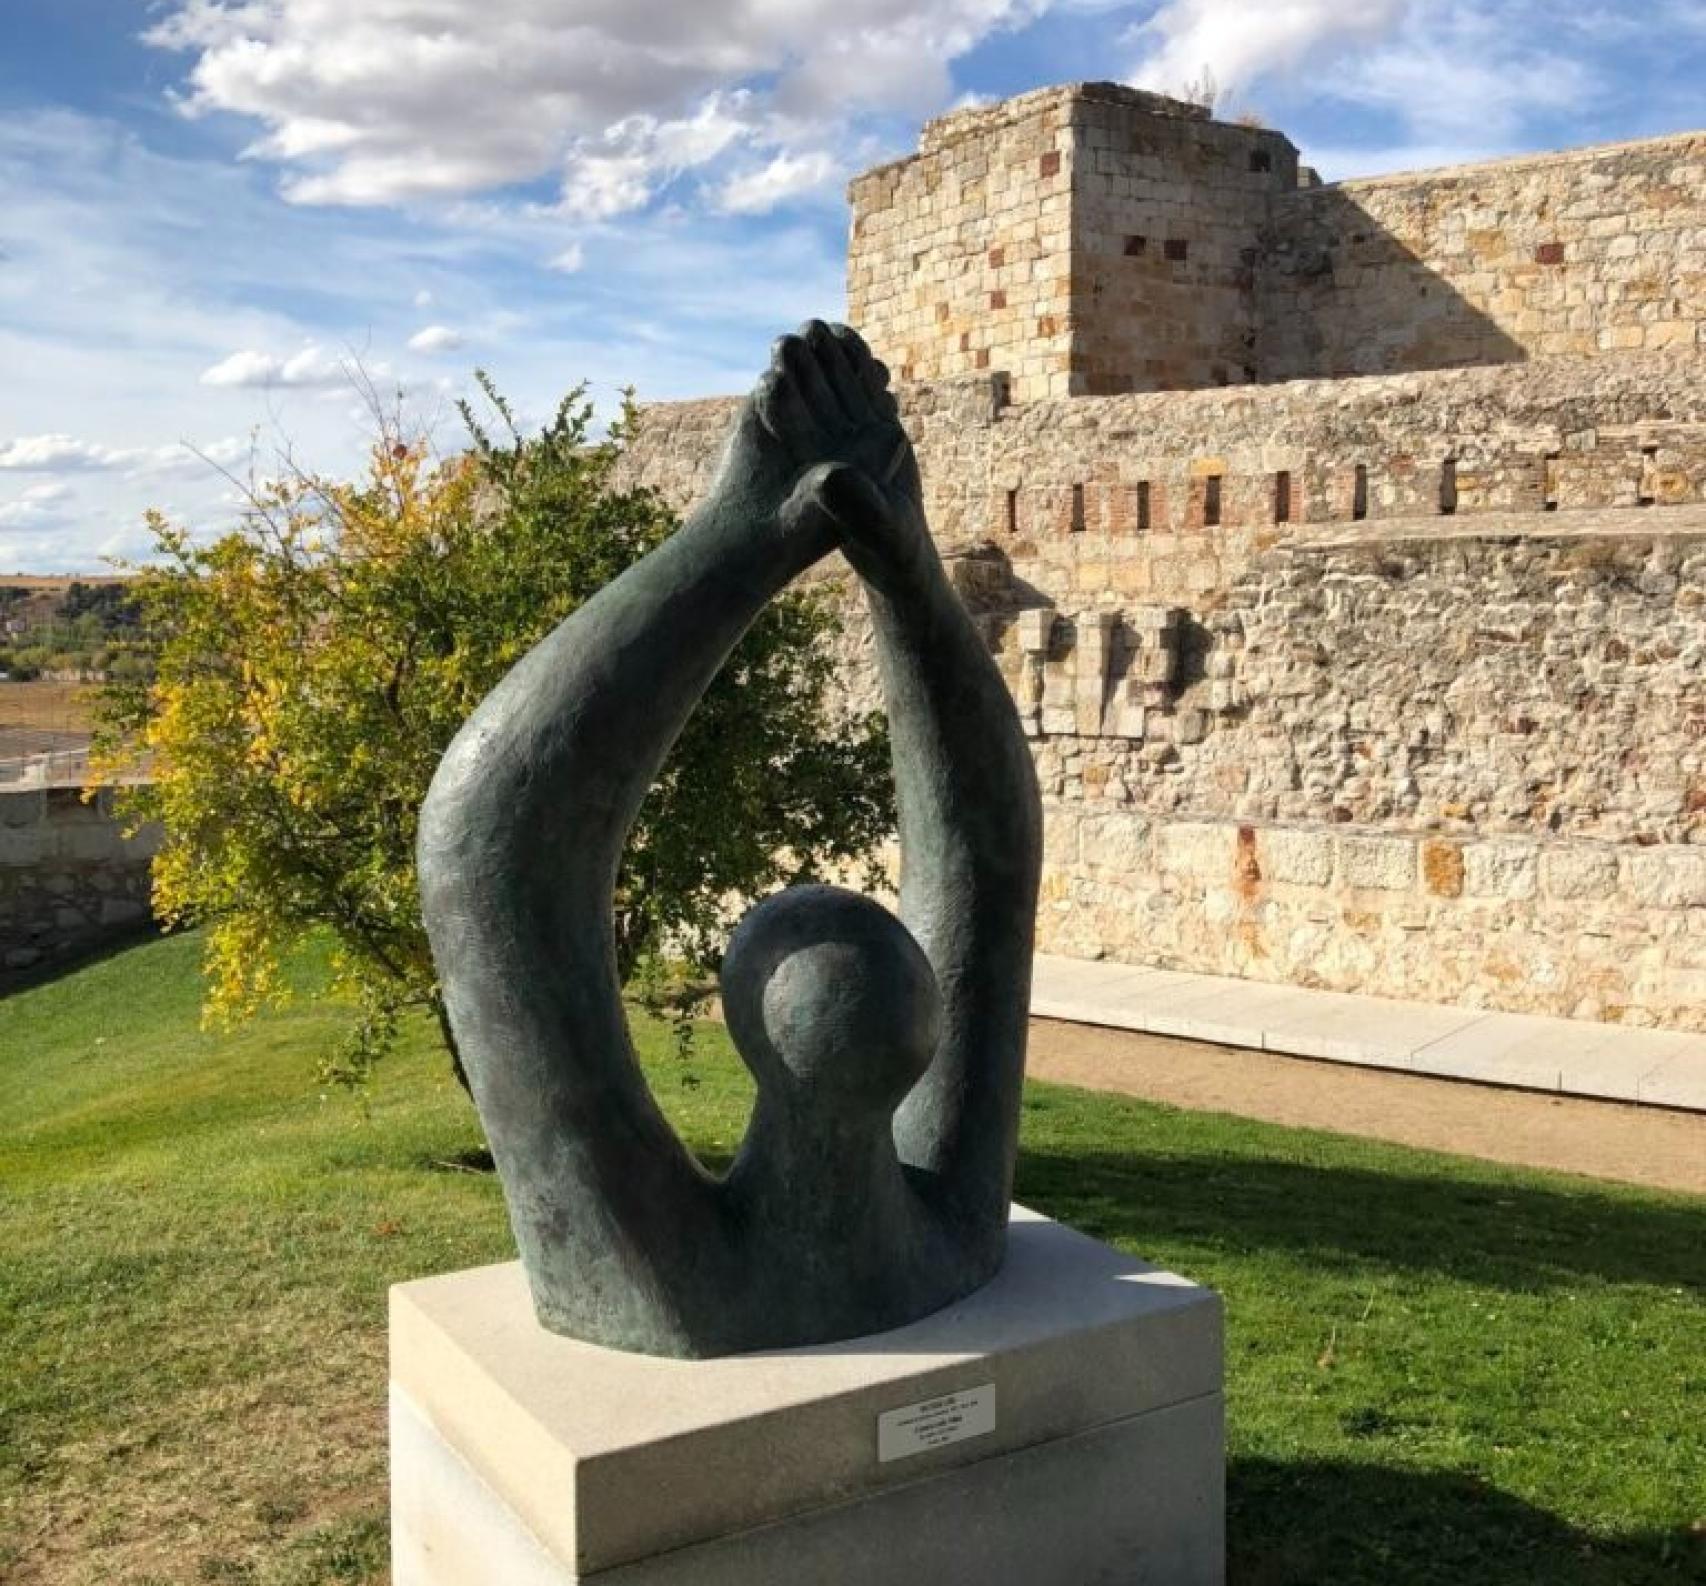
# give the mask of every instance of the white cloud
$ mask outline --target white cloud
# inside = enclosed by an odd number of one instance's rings
[[[465,338],[461,333],[447,326],[435,324],[425,327],[411,336],[407,344],[411,351],[429,355],[434,355],[457,350],[465,344]]]
[[[1589,103],[1601,86],[1594,68],[1567,42],[1576,27],[1593,27],[1596,14],[1588,8],[1575,18],[1550,16],[1550,0],[1518,0],[1493,7],[1470,0],[1419,0],[1405,27],[1335,82],[1336,97],[1387,112],[1423,138],[1443,142],[1478,142],[1484,148],[1520,137],[1525,119],[1537,113],[1556,113]]]
[[[63,521],[63,505],[75,497],[69,486],[51,481],[28,486],[20,495],[0,502],[0,529],[37,531]]]
[[[1382,41],[1411,9],[1411,0],[1367,0],[1348,6],[1340,0],[1292,0],[1255,7],[1242,0],[1169,0],[1136,32],[1139,39],[1153,42],[1136,78],[1142,86],[1175,93],[1210,76],[1226,92],[1244,91],[1257,79],[1292,72],[1316,55]]]
[[[429,290],[421,289],[414,294],[413,303],[417,309],[424,309],[431,306],[434,301],[433,293]]]
[[[285,359],[253,349],[236,351],[203,372],[200,378],[203,385],[231,388],[270,388],[274,387],[323,388],[349,384],[352,374],[351,366],[345,361],[330,357],[316,344],[311,344]],[[372,371],[383,374],[383,368]]]
[[[70,499],[74,494],[70,486],[58,481],[47,481],[27,487],[19,499],[32,504],[41,505]]]
[[[1605,87],[1591,64],[1606,29],[1622,26],[1617,8],[1606,5],[1556,6],[1552,0],[1366,0],[1351,6],[1335,0],[1290,0],[1258,8],[1237,0],[1168,0],[1131,35],[1143,52],[1133,79],[1142,86],[1175,93],[1208,77],[1221,89],[1223,108],[1257,85],[1304,84],[1312,97],[1384,112],[1418,145],[1462,150],[1471,156],[1501,151],[1520,137],[1525,118],[1583,106]],[[1395,148],[1398,163],[1415,166],[1416,159]]]
[[[136,447],[114,447],[61,433],[17,438],[0,445],[0,471],[57,474],[121,472],[134,479],[205,468],[210,463],[225,464],[245,456],[251,447],[248,441],[229,436],[201,447],[185,442]],[[69,487],[51,482],[29,487],[20,499],[39,504],[69,495]]]
[[[204,444],[184,441],[142,450],[136,454],[128,470],[129,478],[143,480],[168,475],[197,476],[224,469],[250,458],[255,450],[254,437],[229,436]]]
[[[547,268],[558,273],[570,275],[579,273],[584,269],[586,261],[584,246],[578,242],[573,242],[548,261]]]
[[[767,213],[785,201],[823,188],[842,174],[841,161],[826,151],[818,150],[800,154],[780,153],[762,168],[736,174],[723,185],[717,195],[718,207],[729,213],[744,214]]]
[[[690,117],[662,121],[645,114],[627,117],[607,129],[598,140],[586,140],[572,151],[565,165],[561,208],[569,215],[598,221],[645,207],[660,184],[711,163],[736,144],[751,139],[758,129],[752,120],[752,96],[745,92],[709,95]]]
[[[0,445],[0,470],[60,473],[94,471],[122,467],[135,460],[137,454],[78,439],[66,434],[46,434],[17,438]]]
[[[40,508],[22,500],[0,502],[0,529],[37,531],[48,526],[54,521],[54,515]]]
[[[762,154],[802,153],[823,143],[824,131],[871,111],[939,109],[951,100],[950,63],[1000,30],[1024,25],[1061,0],[743,0],[717,7],[694,0],[581,0],[570,6],[534,0],[167,0],[164,16],[145,36],[153,44],[191,56],[181,106],[187,114],[231,113],[259,124],[251,155],[284,166],[284,194],[303,203],[383,205],[505,188],[563,172],[562,198],[570,213],[604,219],[644,206],[674,175],[704,167],[736,145],[753,142]]]
[[[654,173],[651,159],[642,151],[616,154],[586,153],[575,155],[565,174],[562,203],[564,213],[581,219],[602,220],[644,208],[652,198]]]
[[[717,7],[700,0],[372,0],[169,0],[150,40],[189,55],[185,110],[237,114],[259,128],[250,154],[282,167],[282,192],[299,203],[384,206],[472,196],[554,179],[558,216],[600,224],[668,202],[738,214],[762,214],[815,193],[868,152],[862,138],[884,115],[936,113],[962,100],[952,65],[1001,31],[1019,29],[1053,12],[1088,17],[1148,16],[1126,35],[1135,48],[1133,80],[1175,92],[1211,73],[1233,107],[1259,85],[1388,117],[1387,142],[1492,152],[1520,144],[1529,117],[1554,116],[1598,93],[1605,41],[1640,25],[1685,39],[1706,13],[1700,0],[1657,0],[1650,24],[1604,0],[1564,8],[1549,0],[1280,0],[1262,6],[1234,0],[735,0]]]

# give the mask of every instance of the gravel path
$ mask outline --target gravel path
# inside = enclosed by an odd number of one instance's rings
[[[1033,1020],[1028,1071],[1036,1078],[1088,1088],[1114,1091],[1194,1110],[1216,1111],[1288,1125],[1380,1139],[1415,1147],[1659,1188],[1706,1194],[1706,1117],[1650,1108],[1537,1094],[1253,1052],[1077,1024]]]

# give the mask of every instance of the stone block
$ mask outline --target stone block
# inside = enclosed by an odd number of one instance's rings
[[[1156,829],[1157,865],[1164,872],[1217,881],[1230,880],[1237,860],[1237,827],[1225,824],[1174,821],[1158,824]]]
[[[403,1586],[867,1586],[874,1581],[928,1580],[944,1586],[1221,1586],[1223,1570],[1222,1320],[1214,1295],[1016,1208],[1006,1268],[987,1288],[909,1327],[867,1339],[709,1361],[662,1360],[616,1353],[543,1332],[516,1263],[399,1286],[391,1292],[393,1581]]]
[[[1125,874],[1146,874],[1154,869],[1152,826],[1148,818],[1129,814],[1109,814],[1085,818],[1081,830],[1083,861],[1096,868],[1113,870]]]
[[[0,793],[0,828],[23,828],[38,824],[46,819],[47,807],[47,796],[45,790]]]
[[[1080,836],[1083,819],[1076,809],[1064,807],[1057,803],[1044,805],[1043,817],[1044,852],[1050,865],[1061,866],[1077,864],[1080,853]]]
[[[1617,856],[1613,850],[1582,847],[1567,847],[1542,852],[1540,863],[1541,883],[1546,896],[1562,900],[1601,900],[1613,896],[1617,885],[1618,867]]]
[[[1567,1021],[1511,1015],[1472,1019],[1460,1028],[1422,1046],[1413,1053],[1411,1065],[1415,1072],[1518,1088],[1557,1092],[1562,1089],[1563,1052],[1559,1033],[1570,1034]],[[1583,1025],[1578,1040],[1598,1038],[1596,1026]]]
[[[1159,606],[1139,606],[1131,609],[1126,615],[1127,625],[1135,631],[1147,636],[1168,633],[1177,628],[1182,615],[1179,609]]]
[[[120,829],[109,821],[96,824],[78,824],[69,826],[57,833],[57,851],[64,860],[87,864],[120,862],[130,856]]]
[[[100,909],[100,923],[106,927],[141,924],[150,917],[151,911],[145,903],[130,899],[108,898],[102,902]]]
[[[1195,709],[1180,709],[1174,719],[1172,737],[1174,742],[1183,745],[1192,745],[1202,742],[1207,736],[1210,724],[1209,719],[1205,712]]]
[[[1207,705],[1212,712],[1223,713],[1237,709],[1243,702],[1241,688],[1237,682],[1229,679],[1220,679],[1209,682]]]
[[[1417,844],[1409,838],[1370,836],[1342,836],[1337,839],[1338,878],[1343,885],[1376,890],[1407,891],[1415,886],[1417,866]]]
[[[1537,892],[1538,850],[1534,845],[1495,841],[1469,844],[1464,850],[1465,890],[1470,897],[1515,900],[1531,899]]]
[[[1634,903],[1661,908],[1689,908],[1706,906],[1706,851],[1696,847],[1665,846],[1627,854],[1622,859],[1624,884]]]
[[[1051,644],[1056,615],[1052,608],[1030,608],[1018,613],[1017,626],[1020,648],[1028,654],[1046,654]]]
[[[1146,738],[1146,713],[1142,705],[1128,700],[1119,703],[1113,714],[1111,729],[1112,735],[1138,742]]]
[[[55,851],[51,832],[44,824],[0,827],[0,868],[30,868],[43,864]]]
[[[1139,682],[1153,684],[1165,684],[1171,681],[1176,667],[1176,655],[1172,650],[1158,647],[1142,649],[1134,656],[1129,675]]]
[[[1691,1052],[1672,1057],[1643,1075],[1638,1083],[1638,1099],[1644,1103],[1706,1114],[1706,1039],[1702,1039]]]
[[[1083,614],[1076,619],[1076,646],[1081,656],[1104,656],[1111,646],[1118,623],[1118,616],[1113,612],[1098,611]]]
[[[1332,881],[1335,858],[1335,836],[1331,832],[1268,828],[1256,830],[1257,865],[1264,880],[1285,884],[1324,887]]]
[[[1466,865],[1462,845],[1434,840],[1423,842],[1421,854],[1422,877],[1425,889],[1432,897],[1455,898],[1461,896],[1465,887]]]

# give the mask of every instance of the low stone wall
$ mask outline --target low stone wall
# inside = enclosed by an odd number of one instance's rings
[[[1601,843],[1391,832],[1367,828],[1172,818],[1057,799],[1046,804],[1047,856],[1038,939],[1044,950],[1342,991],[1369,992],[1432,1002],[1706,1031],[1706,848],[1670,845],[1647,848]]]
[[[1557,513],[1562,524],[1583,513],[1640,511],[1706,506],[1706,360],[1695,354],[1645,353],[1489,368],[1209,391],[1000,404],[996,381],[964,379],[896,388],[925,481],[932,532],[947,549],[988,539],[1062,609],[1140,598],[1186,600],[1220,589],[1265,547],[1323,529],[1433,517],[1442,534],[1470,520],[1512,513]],[[703,494],[739,404],[732,397],[649,406],[627,460],[628,474],[683,508]]]
[[[148,829],[128,839],[107,792],[86,804],[77,788],[0,793],[0,982],[77,956],[103,944],[145,930],[150,922],[150,863],[159,845],[158,833]]]

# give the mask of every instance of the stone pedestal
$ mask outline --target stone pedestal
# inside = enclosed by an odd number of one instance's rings
[[[536,1324],[519,1264],[402,1284],[391,1295],[393,1581],[402,1586],[911,1586],[1217,1586],[1223,1579],[1222,1332],[1217,1296],[1046,1220],[1015,1210],[1008,1263],[993,1285],[905,1329],[839,1344],[692,1363],[617,1353],[551,1335]]]

